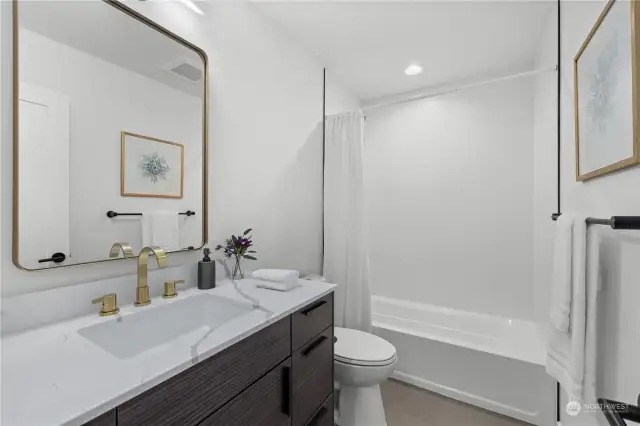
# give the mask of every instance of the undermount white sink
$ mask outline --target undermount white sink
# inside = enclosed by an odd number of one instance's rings
[[[106,351],[118,358],[125,359],[133,357],[143,352],[201,328],[214,329],[225,323],[242,316],[254,310],[251,305],[223,297],[207,294],[203,294],[175,301],[162,307],[144,308],[139,312],[123,316],[114,316],[112,320],[87,327],[78,330],[78,334],[87,339]]]

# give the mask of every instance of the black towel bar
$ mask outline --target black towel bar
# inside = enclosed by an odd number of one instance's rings
[[[107,217],[112,218],[120,216],[142,216],[142,213],[120,213],[113,211],[109,211],[106,213]],[[180,215],[192,216],[196,214],[194,211],[188,210],[185,212],[177,213]]]
[[[586,222],[589,225],[608,225],[613,229],[617,229],[636,230],[640,229],[640,216],[613,216],[609,219],[593,218],[587,218]],[[553,213],[552,216],[552,220],[556,220],[560,217],[560,213]]]

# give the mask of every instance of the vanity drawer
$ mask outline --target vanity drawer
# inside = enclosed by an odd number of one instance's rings
[[[311,303],[292,315],[292,349],[295,350],[299,348],[319,333],[320,333],[333,323],[333,293],[326,296]]]
[[[304,426],[316,411],[333,391],[333,327],[330,326],[302,347],[292,355],[293,381],[293,407],[292,426]]]
[[[321,407],[315,412],[311,418],[306,424],[305,426],[334,426],[333,419],[334,421],[334,397],[332,393],[325,401]]]
[[[273,370],[215,413],[198,425],[201,426],[289,426],[291,405],[290,396],[290,382],[291,360],[288,359]]]
[[[237,395],[270,370],[290,356],[290,316],[241,341],[208,359],[196,365],[123,404],[118,409],[118,426],[165,425],[191,426],[196,425]]]

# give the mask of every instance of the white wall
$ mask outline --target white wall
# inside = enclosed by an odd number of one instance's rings
[[[557,95],[557,72],[549,72],[537,75],[534,80],[534,153],[533,222],[533,300],[536,322],[546,324],[549,317],[549,310],[551,266],[553,252],[550,248],[553,244],[554,223],[551,219],[551,214],[557,210]],[[546,24],[541,30],[541,36],[534,65],[535,69],[553,68],[557,62],[557,14],[554,9],[547,19]]]
[[[640,310],[637,305],[640,298],[640,286],[637,281],[640,276],[640,233],[636,231],[617,231],[601,227],[593,227],[590,232],[590,242],[598,241],[603,290],[599,295],[598,318],[598,377],[597,396],[609,398],[629,403],[636,403],[640,387],[640,369],[637,364],[640,357]],[[636,196],[640,175],[640,168],[623,171],[582,183],[576,182],[575,176],[573,59],[605,6],[605,1],[584,2],[564,1],[562,5],[562,44],[561,99],[562,103],[561,164],[562,210],[594,217],[608,217],[614,215],[640,215],[640,199]],[[574,426],[609,425],[601,414],[581,414],[576,417],[570,417],[563,412],[567,401],[564,395],[561,406],[563,426]],[[536,171],[541,174],[555,167],[555,157],[549,153],[555,149],[556,139],[549,137],[535,140],[546,145],[540,148],[541,156],[537,157]],[[536,134],[549,134],[555,120],[552,114],[544,114],[546,120],[536,120]],[[548,219],[546,208],[536,209],[536,224]],[[547,46],[540,53],[540,57],[555,57],[554,46]],[[550,182],[550,193],[555,197],[555,182]],[[550,16],[549,33],[555,22],[556,16]],[[538,96],[545,96],[546,89],[539,86]],[[548,241],[542,249],[552,251]],[[549,308],[542,305],[541,314]],[[543,199],[550,200],[549,193]],[[543,291],[548,294],[548,285]],[[541,280],[537,285],[545,285]],[[553,181],[550,176],[543,177]]]
[[[20,28],[20,80],[67,96],[69,100],[70,156],[70,250],[68,264],[107,259],[110,247],[115,242],[129,242],[137,253],[142,248],[140,217],[111,219],[105,216],[107,211],[140,212],[152,210],[185,211],[189,209],[196,211],[196,217],[179,217],[180,248],[191,246],[199,247],[202,243],[202,107],[201,99],[57,42],[34,32]],[[124,197],[120,195],[121,130],[183,144],[184,149],[183,199]],[[39,172],[39,165],[30,163],[29,157],[21,156],[21,171],[29,170],[28,176],[37,180],[48,179]],[[47,207],[34,200],[21,199],[21,206],[42,209]],[[38,269],[37,259],[21,259],[21,265]]]
[[[321,252],[321,151],[322,67],[306,54],[296,43],[272,27],[246,3],[215,2],[203,4],[206,16],[196,15],[177,2],[149,2],[132,4],[136,9],[204,49],[208,53],[210,64],[210,185],[209,196],[210,244],[215,245],[228,235],[252,227],[259,261],[246,265],[251,268],[268,266],[296,268],[304,272],[320,272]],[[39,272],[23,272],[11,264],[11,196],[11,76],[10,49],[2,49],[2,86],[2,216],[3,296],[12,295],[85,282],[99,278],[129,274],[135,271],[134,262],[122,261]],[[11,3],[2,1],[2,47],[10,36]],[[200,256],[192,253],[170,255],[170,265],[194,264]]]
[[[360,108],[361,104],[360,100],[353,95],[348,91],[344,89],[344,87],[338,79],[336,79],[331,69],[326,69],[326,115],[332,115],[344,112],[356,110]]]
[[[366,161],[367,206],[369,214],[372,291],[378,295],[513,318],[533,319],[532,291],[533,109],[532,82],[526,78],[488,85],[447,95],[375,110],[367,112]]]

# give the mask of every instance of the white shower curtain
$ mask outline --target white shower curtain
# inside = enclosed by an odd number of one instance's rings
[[[324,255],[323,274],[329,281],[338,285],[335,294],[335,325],[371,332],[371,301],[369,271],[369,260],[367,248],[364,205],[364,114],[360,111],[334,115],[327,118],[325,143],[324,194]]]

